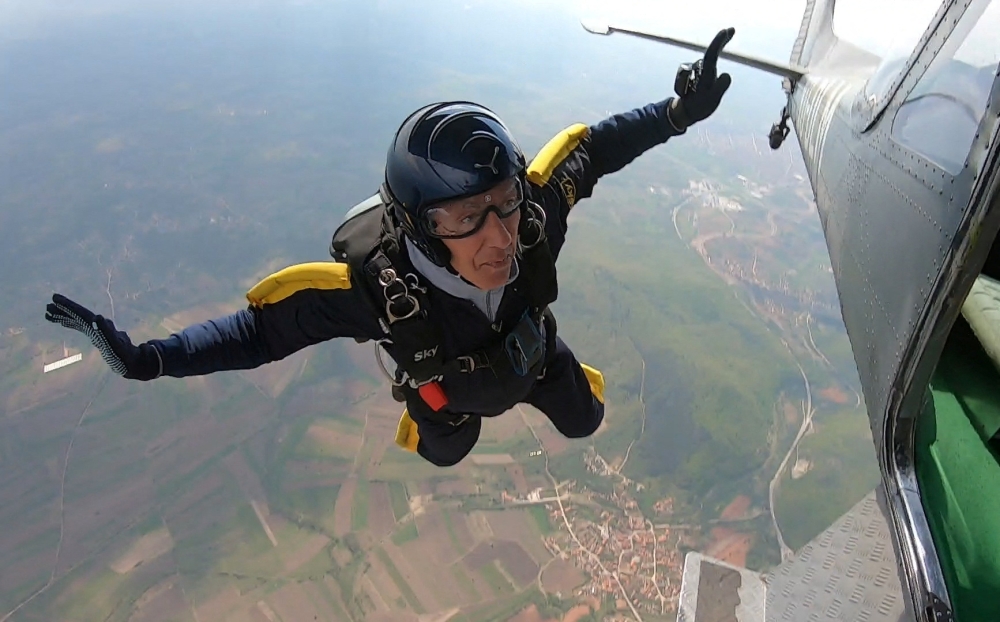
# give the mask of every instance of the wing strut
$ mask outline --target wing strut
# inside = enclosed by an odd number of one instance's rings
[[[806,74],[806,69],[800,66],[770,61],[753,56],[731,52],[724,49],[720,51],[719,57],[789,79],[793,85]],[[600,35],[608,35],[617,32],[687,49],[698,52],[703,52],[707,49],[706,45],[694,43],[684,40],[611,25],[592,21],[581,21],[582,26],[589,32]]]

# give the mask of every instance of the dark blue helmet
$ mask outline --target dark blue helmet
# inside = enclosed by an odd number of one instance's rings
[[[450,254],[442,242],[429,234],[424,216],[429,208],[440,202],[479,194],[514,176],[523,177],[526,166],[524,155],[503,122],[490,110],[475,103],[460,101],[431,104],[416,111],[407,118],[397,132],[388,152],[385,170],[385,182],[381,189],[384,201],[390,206],[407,236],[437,265],[448,266]]]

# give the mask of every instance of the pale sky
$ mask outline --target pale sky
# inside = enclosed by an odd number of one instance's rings
[[[806,0],[699,0],[682,2],[678,0],[494,0],[531,7],[556,6],[583,19],[590,19],[646,29],[654,32],[686,38],[707,44],[718,29],[734,25],[738,35],[729,46],[735,51],[759,53],[760,43],[775,35],[779,41],[793,40],[801,21]],[[839,36],[883,57],[898,55],[900,50],[910,51],[941,4],[941,0],[836,0],[835,30]],[[72,19],[74,15],[97,15],[138,7],[130,0],[0,0],[0,37],[20,38],[29,31],[45,27],[51,20]],[[995,33],[1000,27],[1000,0],[991,4],[964,48],[965,53],[977,52],[987,60],[996,60],[997,39]],[[372,0],[145,0],[137,6],[190,4],[233,5],[262,4],[272,6],[303,4],[347,4]],[[787,60],[786,54],[774,60]],[[469,0],[473,5],[484,0]]]
[[[798,32],[806,0],[698,0],[684,3],[674,0],[573,0],[569,6],[562,0],[549,0],[570,7],[581,15],[625,26],[639,27],[661,34],[669,34],[707,44],[718,29],[731,25],[737,29],[737,34],[730,46],[733,50],[755,53],[754,44],[772,36]],[[837,0],[834,18],[834,29],[838,36],[882,57],[908,54],[929,25],[941,4],[941,0]],[[956,56],[963,60],[979,64],[996,63],[1000,54],[1000,0],[988,4]],[[986,4],[986,0],[979,0],[973,6],[981,10]],[[786,56],[774,60],[787,60]]]
[[[526,6],[557,5],[584,16],[627,19],[631,22],[685,30],[714,32],[728,24],[756,33],[778,30],[797,30],[806,0],[702,0],[682,2],[678,0],[513,0]],[[861,38],[876,41],[885,39],[887,29],[890,33],[912,29],[914,21],[919,21],[921,31],[941,0],[837,0],[837,24],[859,33]],[[148,0],[135,4],[121,0],[0,0],[0,15],[8,19],[53,18],[60,14],[100,14],[126,6],[138,8],[144,5],[201,4],[190,0]],[[371,0],[283,0],[287,4],[348,4],[352,1],[367,3]],[[204,4],[239,6],[242,2],[231,0],[204,0]],[[282,0],[246,0],[241,4],[264,4],[281,6]]]
[[[742,32],[753,40],[777,32],[798,32],[806,0],[698,0],[694,2],[681,2],[673,0],[575,0],[572,5],[582,14],[586,12],[596,17],[605,17],[609,20],[620,19],[634,26],[641,25],[661,32],[687,36],[692,32],[713,32],[728,25],[736,27],[738,36]],[[840,37],[876,53],[883,52],[895,46],[910,45],[919,38],[940,4],[940,0],[837,0],[835,16],[835,30]]]

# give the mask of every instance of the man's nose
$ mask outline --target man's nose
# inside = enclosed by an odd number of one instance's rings
[[[506,248],[512,242],[512,236],[510,231],[506,227],[495,211],[490,211],[486,217],[486,221],[483,226],[484,241],[488,245],[500,248]]]

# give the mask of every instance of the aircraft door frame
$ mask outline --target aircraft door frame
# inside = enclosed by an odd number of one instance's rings
[[[921,387],[926,387],[939,360],[949,334],[961,311],[962,305],[985,262],[991,246],[1000,230],[1000,209],[989,210],[990,203],[996,203],[1000,190],[1000,77],[995,77],[988,105],[980,125],[980,133],[972,150],[979,152],[975,159],[979,166],[975,170],[990,170],[990,175],[973,174],[974,167],[966,166],[962,175],[971,179],[965,204],[956,207],[964,211],[954,243],[947,253],[908,353],[900,367],[900,375],[893,387],[893,398],[887,413],[920,412],[920,402],[927,397]],[[937,557],[938,553],[925,516],[914,468],[914,449],[915,419],[898,417],[886,422],[884,436],[892,445],[892,468],[898,497],[889,501],[892,514],[906,513],[916,532],[906,534],[909,541],[901,544],[908,554],[899,556],[912,573],[915,569],[925,593],[912,597],[920,611],[925,606],[950,608],[950,604],[929,597],[948,593]]]
[[[846,215],[831,219],[858,245],[841,268],[854,283],[853,302],[859,306],[854,320],[862,325],[887,325],[895,332],[899,350],[892,352],[892,343],[867,343],[867,370],[859,362],[859,373],[873,375],[888,371],[890,376],[868,381],[872,387],[888,379],[887,391],[874,394],[880,413],[873,413],[872,428],[887,494],[887,516],[895,526],[897,555],[910,581],[902,582],[920,621],[929,609],[947,610],[952,604],[922,501],[914,467],[914,419],[900,414],[919,412],[920,402],[974,277],[969,275],[970,266],[981,268],[990,244],[976,244],[980,237],[992,242],[1000,225],[1000,213],[987,214],[979,197],[988,190],[980,171],[989,145],[990,158],[1000,157],[997,140],[1000,94],[996,77],[971,150],[971,164],[954,174],[892,138],[892,127],[897,114],[946,45],[968,8],[981,0],[945,0],[938,9],[908,58],[880,95],[864,85],[844,116],[863,155],[892,167],[855,167],[856,175],[843,177],[845,184],[862,183],[860,204]],[[876,246],[892,249],[893,257],[882,265],[895,264],[893,276],[866,273],[861,269],[879,256],[866,232],[891,226],[885,213],[878,210],[880,198],[892,196],[908,204],[902,226],[914,225],[913,233],[906,239]],[[849,139],[827,146],[844,148]],[[918,261],[900,265],[901,256]],[[874,295],[877,308],[870,307]]]
[[[891,132],[899,110],[908,102],[972,4],[985,6],[990,0],[955,0],[945,3],[891,88],[888,95],[864,126],[855,130],[867,135],[872,147],[910,176],[947,201],[937,226],[941,233],[938,269],[929,285],[929,291],[899,365],[898,372],[892,384],[882,436],[883,456],[892,478],[889,501],[890,513],[899,527],[902,514],[913,528],[899,531],[900,559],[924,593],[909,594],[921,616],[930,607],[951,607],[937,597],[947,598],[948,593],[924,510],[914,469],[914,418],[900,418],[900,413],[917,412],[950,330],[1000,228],[1000,211],[988,212],[988,200],[998,192],[997,165],[1000,156],[1000,77],[995,72],[985,107],[963,165],[953,174],[911,147],[899,143]],[[864,91],[855,102],[855,109],[868,103]],[[986,169],[992,176],[980,175]]]

